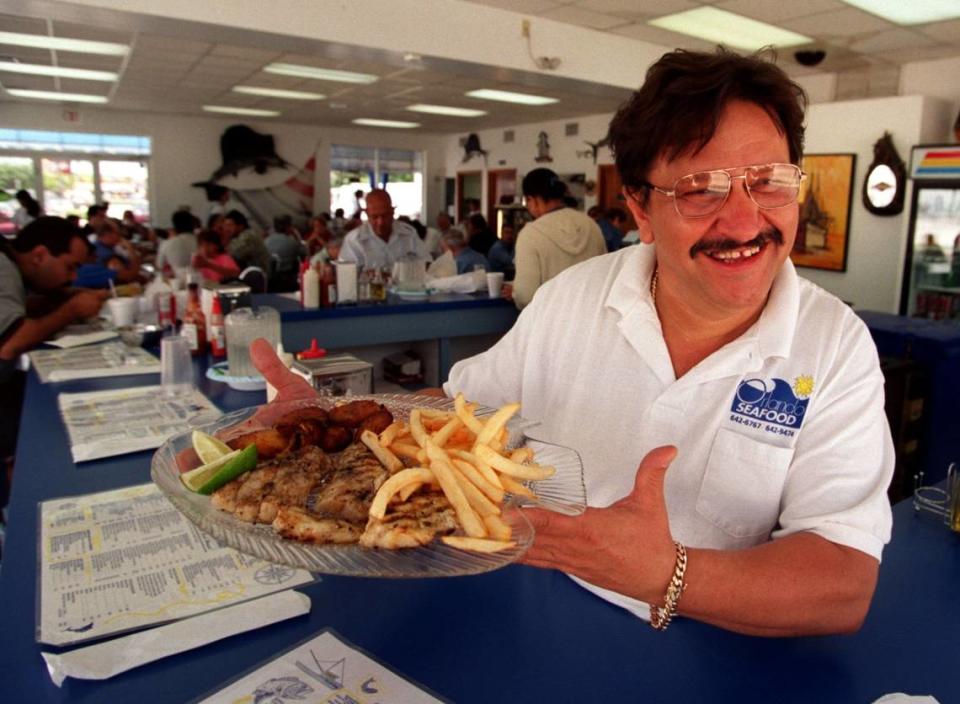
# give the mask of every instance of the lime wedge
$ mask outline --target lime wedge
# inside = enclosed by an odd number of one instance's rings
[[[231,448],[221,441],[214,437],[200,431],[194,430],[191,437],[193,448],[204,465],[210,464],[232,452]]]
[[[250,445],[242,450],[231,451],[226,455],[212,462],[180,475],[183,482],[190,490],[200,494],[209,495],[221,487],[244,473],[253,469],[257,463],[257,450],[255,445]]]

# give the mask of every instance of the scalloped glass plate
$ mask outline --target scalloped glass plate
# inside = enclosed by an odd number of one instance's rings
[[[224,436],[261,426],[255,415],[264,406],[248,408],[224,415],[216,421],[170,438],[156,451],[151,464],[152,479],[175,507],[200,529],[224,545],[266,560],[318,573],[353,576],[403,578],[453,576],[483,573],[519,560],[533,542],[534,530],[521,511],[505,509],[503,518],[512,526],[516,548],[492,554],[473,553],[451,548],[438,541],[419,548],[400,550],[367,549],[356,545],[317,546],[283,539],[268,525],[246,523],[212,506],[209,498],[189,491],[179,479],[177,455],[191,447],[191,432],[195,429]],[[557,467],[554,477],[535,483],[536,500],[508,497],[505,507],[534,505],[568,515],[578,515],[585,510],[586,496],[581,459],[575,450],[530,438],[526,434],[535,424],[515,417],[508,425],[511,448],[527,445],[533,449],[538,463]],[[404,395],[350,396],[350,400],[370,398],[386,405],[397,418],[406,419],[414,408],[453,409],[453,401],[444,398]],[[270,405],[271,411],[285,412],[298,407],[319,405],[328,408],[340,399],[318,397],[314,400]],[[476,412],[480,416],[492,414],[496,409],[482,408]]]

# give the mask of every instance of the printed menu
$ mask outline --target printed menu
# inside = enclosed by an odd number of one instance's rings
[[[146,484],[116,490],[46,501],[40,504],[41,529],[39,550],[40,594],[37,640],[51,645],[65,645],[141,628],[201,613],[315,581],[309,572],[270,563],[221,546],[194,526],[163,495],[154,484]]]

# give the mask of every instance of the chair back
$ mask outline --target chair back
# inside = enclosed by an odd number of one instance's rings
[[[249,266],[240,273],[239,279],[251,288],[251,293],[256,294],[265,293],[267,289],[268,278],[266,273],[259,267],[253,266]]]

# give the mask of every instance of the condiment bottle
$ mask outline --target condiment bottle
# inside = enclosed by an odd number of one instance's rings
[[[188,300],[182,323],[181,334],[187,338],[191,356],[199,356],[205,354],[207,345],[205,316],[202,311],[199,292],[199,287],[197,283],[189,283],[188,288]]]
[[[215,295],[212,302],[210,326],[210,350],[212,358],[222,358],[226,356],[225,332],[223,316],[219,296]]]
[[[309,267],[303,272],[301,293],[303,298],[302,302],[303,308],[308,309],[318,308],[320,304],[320,287],[319,276],[315,268]]]
[[[322,263],[319,265],[320,271],[320,284],[321,306],[325,308],[334,306],[337,300],[336,279],[334,268],[330,263]]]
[[[318,348],[318,343],[316,338],[312,338],[310,348],[304,350],[297,354],[297,358],[301,360],[319,359],[325,357],[327,353],[325,348]]]

